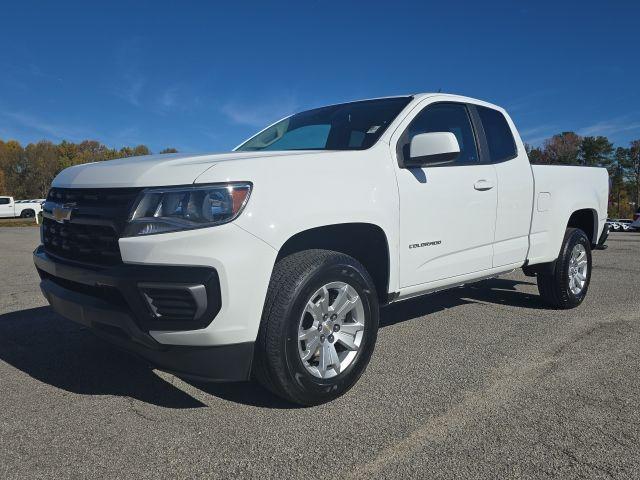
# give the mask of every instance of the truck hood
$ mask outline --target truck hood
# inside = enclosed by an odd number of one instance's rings
[[[77,165],[63,170],[54,180],[51,186],[62,188],[107,188],[130,187],[146,187],[176,185],[184,185],[194,183],[197,177],[220,162],[235,162],[251,159],[264,159],[269,162],[269,157],[280,157],[326,153],[326,151],[282,151],[262,152],[236,152],[216,154],[172,154],[150,155]]]

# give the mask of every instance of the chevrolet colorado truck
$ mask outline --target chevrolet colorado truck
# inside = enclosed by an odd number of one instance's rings
[[[592,249],[605,246],[609,175],[603,168],[531,165],[514,123],[502,108],[472,98],[436,93],[384,98],[333,105],[294,114],[262,130],[229,153],[201,155],[156,155],[79,165],[63,170],[54,180],[43,210],[42,242],[33,255],[41,280],[41,289],[55,311],[144,358],[160,368],[181,376],[210,381],[257,380],[277,395],[299,404],[312,405],[331,400],[347,391],[365,371],[376,342],[380,306],[522,269],[536,279],[542,299],[552,308],[574,308],[584,300],[591,279]]]
[[[34,217],[42,211],[42,205],[37,201],[15,201],[13,197],[7,196],[0,196],[0,218],[13,218],[17,217],[24,218],[30,218]]]

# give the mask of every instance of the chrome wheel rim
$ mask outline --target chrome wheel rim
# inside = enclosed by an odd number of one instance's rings
[[[570,259],[568,276],[569,288],[574,295],[579,295],[583,290],[586,284],[588,269],[587,253],[585,247],[581,244],[576,244],[573,248]]]
[[[346,283],[337,281],[326,284],[316,291],[309,299],[301,316],[298,329],[298,350],[301,360],[307,371],[317,378],[325,379],[335,377],[351,365],[363,344],[363,337],[365,325],[364,307],[361,299],[354,288]]]

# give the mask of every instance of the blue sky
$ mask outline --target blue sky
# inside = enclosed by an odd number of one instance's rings
[[[287,114],[324,104],[362,98],[438,90],[481,98],[508,108],[526,141],[537,144],[553,133],[570,129],[584,135],[606,135],[619,145],[640,137],[640,1],[509,1],[499,2],[355,1],[331,0],[202,2],[129,1],[89,2],[2,0],[0,22],[0,138],[22,141],[95,139],[116,147],[144,143],[156,151],[168,146],[196,152],[229,150],[257,129]]]

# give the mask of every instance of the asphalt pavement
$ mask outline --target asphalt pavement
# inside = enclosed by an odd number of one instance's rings
[[[0,228],[0,479],[29,478],[222,478],[403,478],[561,478],[640,479],[640,233],[611,234],[608,250],[594,252],[594,268],[588,297],[579,308],[568,311],[546,310],[539,300],[535,281],[518,271],[504,277],[385,307],[376,349],[367,372],[347,395],[327,405],[301,409],[275,398],[255,384],[197,384],[161,372],[95,338],[89,331],[54,314],[41,296],[30,253],[38,243],[37,228]]]

